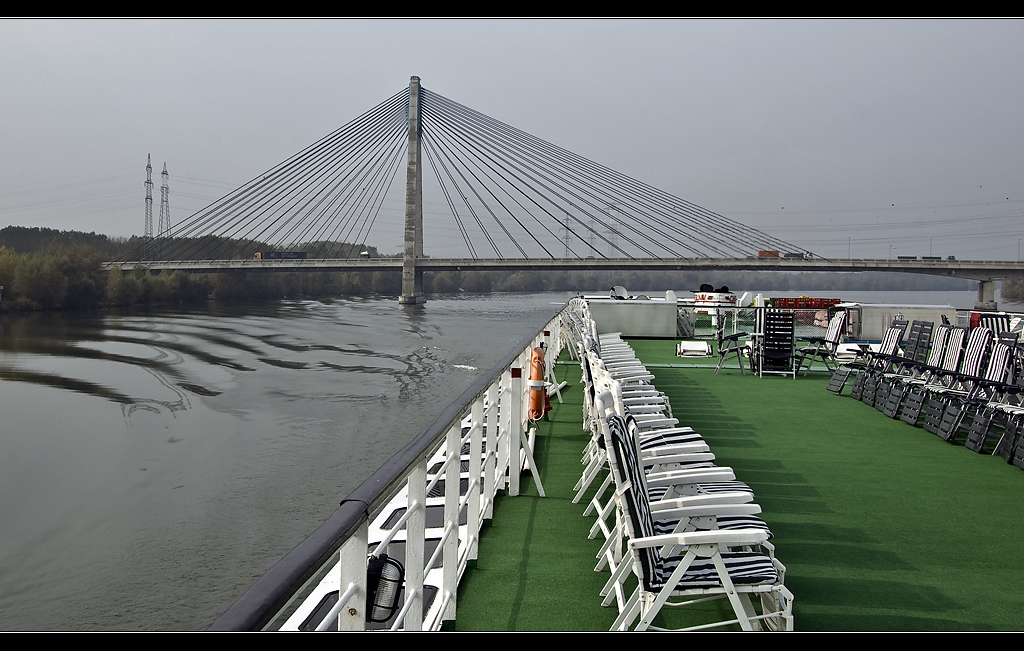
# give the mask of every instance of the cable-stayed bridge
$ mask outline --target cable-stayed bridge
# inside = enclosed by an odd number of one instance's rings
[[[122,260],[107,263],[108,268],[200,271],[403,270],[402,303],[423,303],[422,272],[449,270],[583,270],[606,269],[655,270],[704,269],[818,271],[893,271],[955,276],[980,280],[979,302],[992,301],[993,280],[1021,275],[1021,263],[941,260],[830,260],[607,168],[427,90],[413,76],[409,87],[127,254]],[[401,256],[378,253],[372,246],[380,232],[403,227]],[[425,186],[444,208],[433,211],[425,229],[423,202]],[[780,251],[782,258],[758,258],[762,250]],[[405,186],[395,182],[405,167]],[[399,218],[395,205],[404,205],[404,219]]]

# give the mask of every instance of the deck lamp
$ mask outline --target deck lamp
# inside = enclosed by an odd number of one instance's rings
[[[388,621],[398,610],[404,573],[404,567],[396,560],[383,553],[379,556],[370,556],[367,563],[367,594],[366,621],[380,623]]]

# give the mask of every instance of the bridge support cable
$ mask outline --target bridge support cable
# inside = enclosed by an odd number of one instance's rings
[[[220,236],[221,249],[226,240],[243,238],[247,234],[239,229],[256,220],[258,207],[268,205],[283,194],[294,191],[296,184],[310,169],[323,168],[330,169],[331,154],[346,156],[346,150],[338,148],[338,142],[345,143],[344,133],[341,138],[321,142],[321,146],[308,148],[304,158],[295,157],[266,174],[256,183],[251,183],[216,203],[212,207],[197,214],[190,224],[178,232],[180,238],[195,238],[212,232]],[[214,257],[219,251],[201,240],[193,240],[191,250],[185,251],[181,257]],[[178,244],[173,240],[165,240],[167,245]],[[205,256],[196,249],[205,248]],[[364,132],[363,128],[354,133]]]
[[[592,162],[570,152],[563,150],[506,125],[498,123],[505,132],[513,134],[510,140],[519,137],[535,150],[547,152],[555,159],[559,161],[558,166],[570,170],[575,178],[585,179],[592,176],[599,182],[604,178],[603,186],[619,194],[611,197],[611,201],[635,202],[638,197],[645,197],[649,200],[653,199],[652,205],[656,208],[668,209],[674,212],[685,212],[685,208],[680,211],[679,206],[693,205]],[[703,211],[711,223],[699,224],[704,234],[716,232],[724,227],[726,233],[731,232],[738,241],[744,240],[743,231],[757,234],[751,243],[763,245],[765,241],[788,248],[793,248],[788,244],[708,211]],[[660,199],[669,198],[668,204]],[[687,223],[682,221],[681,225],[685,227]]]
[[[444,180],[436,162],[436,156],[432,157],[428,155],[427,159],[443,193],[446,201],[457,223],[461,235],[470,253],[471,258],[476,259],[478,257],[474,246],[463,223],[463,218],[460,216],[459,211]],[[449,169],[444,168],[445,175],[453,185],[455,184]],[[479,225],[479,219],[473,212],[471,207],[469,207],[470,215],[476,218]],[[463,200],[468,206],[468,202],[465,196],[459,193]],[[430,146],[426,143],[424,143],[425,148]],[[458,191],[457,186],[454,190]]]
[[[497,141],[493,134],[483,131],[471,122],[451,119],[448,114],[438,112],[437,123],[447,129],[449,133],[458,131],[459,135],[452,139],[463,138],[462,149],[468,157],[474,157],[482,161],[491,169],[500,168],[507,187],[524,188],[523,197],[569,233],[568,241],[560,240],[573,255],[577,255],[571,243],[576,238],[595,255],[605,257],[574,229],[563,222],[552,211],[565,215],[581,227],[581,232],[588,230],[587,222],[592,221],[608,231],[613,232],[610,216],[601,206],[591,203],[587,197],[566,191],[565,186],[549,185],[551,176],[534,164],[529,156],[518,159],[509,156],[504,153],[515,148],[517,143],[509,140]],[[593,231],[583,235],[593,235],[621,253],[626,257],[632,257],[600,232]],[[651,257],[657,257],[653,252],[644,250],[643,245],[626,238],[629,242]],[[590,219],[586,222],[578,215],[566,210],[566,205]],[[440,103],[449,101],[441,97],[430,95]],[[550,228],[544,227],[549,234],[554,235]],[[586,204],[594,211],[586,210]]]
[[[515,220],[514,216],[494,194],[491,186],[472,170],[466,165],[464,161],[460,161],[455,153],[448,151],[446,158],[458,172],[464,181],[469,192],[473,194],[479,204],[491,217],[505,235],[509,242],[516,247],[522,257],[527,258],[531,257],[502,220],[497,213],[508,214]],[[486,199],[481,193],[481,189],[490,195],[500,207],[497,211]],[[442,148],[446,147],[444,141],[435,140],[436,144]],[[493,240],[484,227],[484,233],[488,240]],[[471,180],[465,177],[466,173],[473,177]],[[497,257],[502,258],[500,252],[496,250]]]
[[[397,132],[400,128],[395,118],[401,111],[402,105],[400,102],[392,106],[389,114],[385,114],[372,121],[368,120],[334,143],[330,149],[304,162],[302,166],[297,166],[294,176],[300,179],[302,175],[311,176],[310,182],[303,186],[290,182],[286,186],[283,181],[276,187],[270,186],[267,193],[272,197],[280,196],[287,193],[296,196],[312,183],[318,183],[322,186],[333,184],[332,190],[336,196],[342,194],[349,186],[337,179],[358,177],[360,167],[365,165],[364,159],[372,155],[372,151],[381,145],[375,138],[386,136],[388,131]],[[319,167],[328,170],[334,169],[335,173],[333,178],[318,175],[309,173]],[[264,232],[273,222],[263,219],[261,225]],[[256,218],[265,217],[250,207],[249,214]],[[284,244],[283,242],[268,242],[271,246]],[[255,231],[251,234],[259,237],[262,233]]]
[[[293,244],[286,235],[294,232],[297,224],[313,222],[320,216],[309,206],[322,204],[324,198],[333,196],[337,201],[347,202],[381,162],[385,160],[389,141],[399,141],[401,137],[400,123],[395,119],[402,113],[399,106],[390,114],[372,124],[356,140],[342,143],[341,147],[321,154],[305,163],[275,185],[268,187],[265,193],[247,206],[248,210],[238,218],[242,230],[236,230],[234,235],[236,239],[265,241],[270,247],[288,247]],[[284,230],[289,225],[293,225],[291,230]]]
[[[603,207],[591,202],[587,196],[568,192],[569,196],[564,193],[565,187],[550,183],[551,175],[542,170],[535,174],[537,168],[527,159],[514,159],[504,154],[513,143],[506,142],[500,143],[489,142],[486,133],[482,139],[470,135],[458,144],[466,158],[475,158],[501,177],[504,189],[515,188],[523,195],[523,200],[530,203],[543,213],[549,223],[556,223],[564,229],[564,224],[552,211],[562,214],[567,214],[583,228],[587,229],[587,222],[565,210],[565,206],[571,206],[610,233],[622,236],[640,252],[649,257],[659,257],[643,244],[618,231],[612,215]],[[473,125],[460,125],[437,115],[437,124],[448,129],[448,138],[454,140],[450,134],[460,126],[468,127],[469,131],[460,132],[459,137],[473,132]],[[592,233],[625,257],[634,257],[618,246],[612,238],[606,237],[600,232]],[[569,236],[577,238],[595,254],[605,258],[571,227]],[[557,237],[548,226],[534,215],[535,219],[550,236]],[[513,200],[522,208],[526,209],[521,202],[513,196]]]
[[[640,235],[640,240],[647,240],[652,229],[646,229],[646,233],[636,228],[630,223],[617,220],[607,207],[618,208],[610,202],[605,206],[600,206],[589,200],[586,195],[569,191],[573,196],[567,198],[564,194],[557,196],[570,207],[579,210],[583,204],[588,204],[592,210],[597,211],[584,210],[586,216],[597,224],[606,228],[606,232],[611,234],[612,238],[606,238],[600,233],[595,234],[621,253],[626,253],[612,243],[620,236],[635,247],[647,257],[657,257],[651,250],[645,250],[645,246],[639,242],[630,238],[628,232],[632,231]],[[511,138],[502,143],[502,147],[490,147],[491,156],[496,155],[501,157],[506,161],[513,160],[501,154],[502,151],[509,149]],[[525,164],[518,164],[518,161],[513,161],[513,165],[517,170],[539,169],[527,158]],[[554,188],[550,185],[545,185],[547,193],[541,194],[542,198],[551,199]],[[557,176],[558,171],[553,167],[551,173],[541,170],[541,174],[546,174],[546,181]],[[525,184],[529,187],[528,181],[521,177],[517,178],[520,188]],[[563,207],[555,206],[557,212],[571,212]],[[670,255],[681,256],[679,251],[670,249]],[[550,211],[545,210],[551,220],[556,220],[555,216],[551,215]],[[530,173],[530,178],[537,181],[537,175]],[[563,183],[560,187],[563,191],[567,188]],[[652,242],[657,243],[662,240],[655,238]],[[586,224],[587,223],[577,217],[577,221]],[[587,193],[593,197],[592,190]],[[529,188],[535,192],[537,192],[536,188]],[[685,248],[686,242],[680,242]],[[634,257],[627,253],[625,257]],[[586,244],[586,240],[580,239]],[[714,251],[720,255],[720,251]],[[588,234],[594,236],[593,232]]]
[[[762,249],[809,253],[798,247],[608,168],[421,87],[415,77],[405,89],[336,130],[126,254],[121,262],[225,260],[246,259],[261,251],[297,252],[316,261],[357,258],[381,227],[395,231],[395,220],[385,224],[398,200],[395,179],[407,159],[403,297],[422,297],[422,267],[425,234],[433,257],[457,258],[459,248],[474,260],[498,259],[634,261],[676,259],[749,258]],[[428,223],[424,229],[423,192],[430,191]],[[423,168],[431,171],[424,189]]]
[[[504,211],[541,250],[547,257],[554,258],[548,248],[553,240],[565,245],[555,231],[564,227],[563,223],[545,207],[543,203],[549,203],[558,211],[558,205],[550,202],[550,196],[539,192],[531,183],[531,178],[517,174],[516,165],[506,165],[496,153],[480,147],[473,141],[464,137],[464,132],[455,132],[452,123],[448,122],[441,116],[426,113],[435,119],[430,122],[435,128],[426,130],[428,136],[445,141],[448,152],[458,149],[458,153],[452,155],[452,159],[463,163],[467,168],[471,160],[476,171],[469,171],[479,183],[482,176],[487,179],[485,186]],[[496,196],[499,192],[515,205],[515,209],[509,207]],[[537,231],[526,226],[527,217],[534,221]],[[546,236],[547,245],[536,236]],[[508,229],[504,229],[508,237],[515,241]],[[524,250],[524,257],[531,257]],[[601,236],[610,245],[610,240]]]
[[[706,252],[697,250],[690,246],[690,240],[673,236],[673,231],[685,237],[685,232],[671,222],[645,223],[642,218],[646,214],[639,209],[634,217],[637,224],[619,220],[615,215],[630,198],[616,198],[610,195],[600,196],[608,189],[591,179],[572,174],[561,161],[546,168],[532,161],[538,158],[527,146],[517,141],[514,131],[511,136],[490,149],[497,157],[509,162],[546,191],[540,194],[546,198],[556,197],[581,211],[614,238],[622,236],[631,244],[648,257],[655,257],[667,253],[673,257],[692,254],[698,257],[706,256]],[[627,235],[623,230],[635,233],[640,240],[649,242],[653,248],[665,247],[660,254],[651,251]],[[521,159],[515,159],[502,154],[510,148],[527,154]],[[664,237],[652,241],[648,239],[653,228]],[[487,132],[478,130],[482,138],[493,141],[495,137]],[[726,255],[712,244],[708,248],[715,254]],[[614,240],[597,233],[608,245],[613,245]],[[575,217],[584,229],[589,229],[587,222]],[[666,246],[666,242],[675,244],[681,248],[676,249]],[[702,236],[702,230],[694,230],[693,236]],[[593,197],[599,197],[603,205],[596,203]],[[556,205],[555,210],[566,211]],[[609,246],[623,252],[618,246]]]
[[[293,220],[290,229],[279,238],[276,232],[267,236],[268,241],[284,241],[289,246],[298,247],[304,242],[312,243],[320,242],[315,251],[310,250],[310,257],[322,257],[324,247],[340,234],[344,241],[362,244],[359,239],[377,213],[382,197],[398,168],[404,148],[402,133],[396,129],[388,149],[383,149],[359,171],[354,173],[343,183],[340,178],[335,180],[336,188],[333,192],[327,192],[325,187],[315,196],[308,197],[306,204],[298,209],[309,217],[303,220]]]
[[[665,254],[682,257],[696,253],[682,237],[691,238],[717,257],[728,255],[750,255],[758,249],[773,246],[788,250],[802,250],[783,241],[703,209],[693,210],[695,206],[569,152],[433,93],[427,93],[426,107],[453,124],[470,125],[463,130],[472,130],[477,141],[487,138],[491,151],[500,152],[505,160],[516,160],[520,169],[545,170],[552,184],[562,188],[559,192],[572,192],[578,197],[599,197],[622,214],[620,220],[624,229],[648,236],[661,233],[661,237],[653,240],[660,243],[673,240],[680,248],[666,248]],[[741,250],[730,251],[720,245],[735,243],[743,244]],[[679,234],[677,238],[670,237],[673,232]]]
[[[293,245],[311,233],[345,231],[346,222],[351,233],[365,232],[380,209],[380,191],[389,183],[381,178],[394,173],[396,158],[402,154],[395,144],[402,142],[408,91],[404,90],[176,225],[166,236],[149,240],[126,255],[124,260],[201,259],[252,257],[254,250]],[[337,215],[347,215],[347,221],[338,222]]]

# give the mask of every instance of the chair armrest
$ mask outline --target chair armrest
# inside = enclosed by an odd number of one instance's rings
[[[700,531],[675,534],[667,534],[641,538],[635,538],[628,541],[629,547],[633,549],[674,545],[684,546],[725,544],[731,546],[757,545],[768,541],[768,533],[760,529],[732,529],[726,530]]]
[[[641,465],[645,468],[649,468],[658,465],[662,465],[676,463],[694,463],[711,462],[715,460],[715,455],[710,452],[691,452],[685,453],[662,455],[651,457],[644,456],[640,461]]]
[[[760,514],[762,510],[758,504],[752,503],[744,503],[740,504],[727,504],[692,506],[656,511],[651,513],[660,520],[678,519],[709,516],[752,516]]]
[[[661,446],[642,451],[642,460],[645,462],[650,461],[659,463],[663,463],[665,458],[676,455],[710,452],[709,446],[705,443],[701,441],[694,441]]]
[[[650,502],[652,513],[656,513],[666,510],[691,506],[735,504],[740,503],[749,503],[753,501],[753,494],[743,491],[730,491],[718,493],[697,495],[680,497]]]
[[[731,468],[704,468],[702,469],[687,469],[659,472],[648,475],[646,480],[649,487],[660,487],[701,483],[722,482],[730,482],[735,481],[735,476]]]

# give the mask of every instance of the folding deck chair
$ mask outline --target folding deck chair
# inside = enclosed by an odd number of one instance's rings
[[[933,322],[915,321],[904,357],[892,363],[893,371],[884,374],[881,383],[882,395],[876,394],[875,404],[887,417],[896,418],[908,392],[907,381],[917,377],[921,373],[940,364],[945,350],[945,343],[951,326],[942,325],[934,332],[935,337],[928,359],[920,358],[922,349],[928,345],[926,339],[931,339]],[[921,324],[917,329],[915,342],[914,325]],[[912,425],[917,423],[915,414]]]
[[[898,389],[902,392],[901,397],[903,408],[900,419],[912,425],[916,425],[927,399],[927,393],[924,388],[939,369],[954,370],[958,367],[966,335],[966,329],[943,324],[936,331],[931,353],[926,363],[907,366],[909,373],[898,378],[898,385],[894,385],[894,391]]]
[[[1024,414],[1009,415],[1003,429],[1003,433],[997,442],[992,454],[1000,456],[1008,463],[1024,468],[1024,436],[1021,435],[1024,431]]]
[[[863,351],[857,359],[846,366],[859,372],[851,389],[851,397],[873,405],[875,400],[878,380],[877,375],[886,371],[892,358],[897,355],[900,343],[907,326],[907,321],[894,321],[885,333],[877,351]]]
[[[979,313],[979,326],[988,328],[994,332],[997,336],[1001,333],[1011,331],[1011,318],[1009,314],[993,313],[983,313]]]
[[[793,630],[792,594],[784,585],[785,566],[763,551],[769,535],[761,529],[750,528],[710,530],[657,535],[653,513],[645,488],[647,480],[637,459],[636,449],[621,418],[611,413],[602,423],[612,471],[616,485],[616,499],[628,540],[629,558],[617,566],[611,580],[621,587],[630,568],[638,579],[638,586],[621,608],[611,630],[627,630],[637,621],[636,630],[650,630],[654,618],[672,597],[684,600],[670,605],[686,605],[721,598],[729,599],[735,619],[689,627],[684,630],[696,630],[738,624],[744,630],[762,630],[762,623],[772,630]],[[761,614],[757,612],[750,598],[760,596]]]
[[[726,318],[725,320],[721,310],[716,310],[717,318],[717,326],[716,330],[717,340],[717,345],[716,349],[719,359],[715,373],[718,374],[727,358],[732,354],[735,354],[742,375],[744,374],[743,361],[744,346],[740,344],[739,339],[749,335],[745,332],[737,332],[731,335],[724,335]]]
[[[804,371],[804,377],[813,365],[814,360],[820,358],[825,365],[827,370],[831,372],[832,368],[828,362],[835,361],[835,357],[843,337],[843,328],[847,314],[846,310],[842,309],[834,314],[829,323],[825,337],[809,337],[808,341],[813,345],[802,347],[796,351],[797,358],[796,363],[797,374],[807,359],[807,367]]]
[[[924,429],[943,438],[948,441],[952,441],[956,434],[956,429],[945,414],[948,405],[954,392],[966,392],[980,378],[982,365],[986,360],[993,336],[991,330],[979,327],[971,331],[960,366],[955,370],[939,369],[932,376],[930,381],[920,384],[919,391],[924,394],[923,425]]]
[[[648,482],[647,493],[656,506],[655,510],[714,504],[749,504],[754,494],[746,484],[737,481],[731,468],[717,467],[705,461],[713,461],[714,454],[701,458],[700,453],[711,452],[700,435],[688,427],[670,427],[642,430],[640,424],[619,399],[619,383],[613,382],[611,388],[602,391],[595,399],[595,421],[601,423],[602,419],[614,414],[624,421],[626,429],[634,441]],[[614,501],[602,506],[600,502],[603,486],[595,496],[585,515],[592,509],[599,513],[599,520],[591,530],[590,537],[595,538],[598,529],[608,530],[600,521],[609,517]],[[606,450],[603,428],[601,434],[601,449]],[[767,529],[762,520],[756,520],[759,527]],[[610,473],[606,482],[612,482]]]

